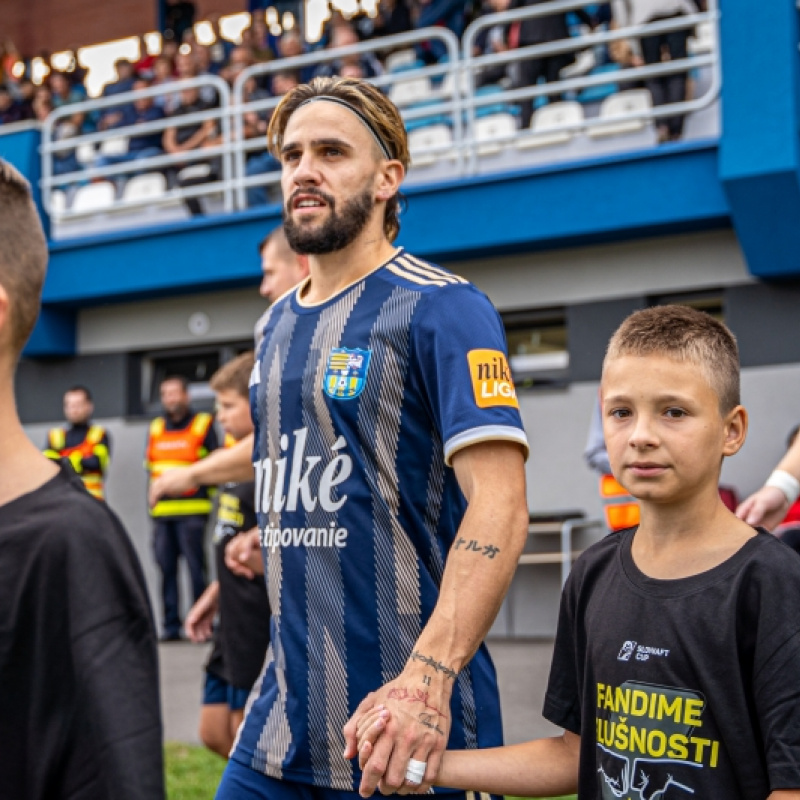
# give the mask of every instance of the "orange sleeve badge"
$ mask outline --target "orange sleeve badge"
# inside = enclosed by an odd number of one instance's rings
[[[509,365],[505,355],[502,351],[487,349],[470,350],[467,355],[475,401],[479,408],[485,408],[499,406],[519,407]]]

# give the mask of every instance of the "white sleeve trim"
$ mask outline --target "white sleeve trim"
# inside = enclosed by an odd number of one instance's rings
[[[452,437],[445,443],[444,448],[445,462],[448,466],[452,466],[451,461],[453,455],[458,451],[468,446],[485,441],[506,440],[520,443],[523,447],[525,461],[529,454],[529,446],[527,438],[523,430],[514,426],[490,425],[467,430]]]

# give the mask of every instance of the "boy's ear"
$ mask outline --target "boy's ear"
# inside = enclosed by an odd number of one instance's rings
[[[10,301],[8,293],[3,285],[0,283],[0,343],[3,347],[9,341],[11,336],[10,325]]]
[[[748,415],[746,410],[742,405],[737,405],[724,417],[724,427],[725,435],[723,447],[723,456],[731,456],[737,453],[741,448],[745,442],[748,426]]]

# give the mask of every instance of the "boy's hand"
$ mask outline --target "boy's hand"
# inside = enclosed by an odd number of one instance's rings
[[[169,470],[151,482],[148,492],[148,501],[151,508],[155,506],[159,500],[165,497],[176,497],[198,488],[192,476],[190,467],[182,467]]]
[[[771,530],[783,520],[789,507],[788,500],[781,490],[773,486],[764,486],[740,504],[736,511],[737,516],[750,525],[755,526],[760,525]]]
[[[195,643],[201,643],[210,639],[213,629],[213,624],[218,608],[219,585],[216,581],[209,585],[187,614],[184,624],[184,628],[189,639]]]
[[[263,575],[264,569],[260,549],[260,536],[257,527],[252,530],[240,533],[231,539],[225,550],[225,564],[232,573],[252,580],[256,575]]]

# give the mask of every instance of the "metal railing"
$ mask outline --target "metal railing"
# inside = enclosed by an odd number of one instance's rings
[[[587,89],[643,81],[698,69],[710,71],[709,87],[698,97],[677,103],[650,107],[613,118],[615,123],[637,120],[647,123],[708,108],[719,96],[721,85],[716,29],[718,15],[716,0],[709,0],[709,11],[624,28],[602,31],[488,55],[472,55],[477,36],[485,29],[584,7],[582,0],[557,1],[480,17],[466,29],[461,42],[446,28],[431,28],[251,66],[240,73],[231,87],[219,77],[209,75],[61,107],[49,115],[42,128],[42,184],[44,206],[60,222],[86,216],[87,212],[66,209],[54,214],[52,190],[100,179],[113,179],[137,173],[177,169],[212,160],[220,167],[214,179],[200,185],[171,187],[159,199],[115,200],[108,210],[115,211],[214,195],[221,196],[224,213],[247,207],[247,189],[274,186],[280,181],[278,171],[247,175],[247,157],[266,148],[264,137],[245,138],[245,118],[249,113],[268,117],[281,98],[248,99],[246,89],[249,79],[263,80],[279,72],[314,68],[344,58],[417,47],[434,39],[443,44],[448,57],[440,63],[382,74],[370,80],[392,97],[399,84],[416,79],[426,80],[430,90],[424,100],[399,107],[408,128],[420,122],[442,121],[452,130],[452,157],[447,159],[447,175],[454,178],[478,173],[480,160],[476,121],[490,107],[512,112],[520,102],[533,102],[544,95],[574,96]],[[530,58],[576,54],[591,48],[605,48],[611,43],[694,28],[703,22],[715,26],[709,52],[677,60],[568,77],[544,84],[501,89],[485,96],[477,87],[482,69],[510,64]],[[102,167],[88,163],[80,170],[54,175],[53,159],[61,154],[121,137],[138,137],[214,119],[219,131],[219,144],[174,154],[164,154]],[[213,89],[219,105],[204,111],[56,140],[57,126],[76,114],[95,114],[141,99],[175,94],[189,88]],[[609,122],[600,115],[548,130],[576,133]]]

